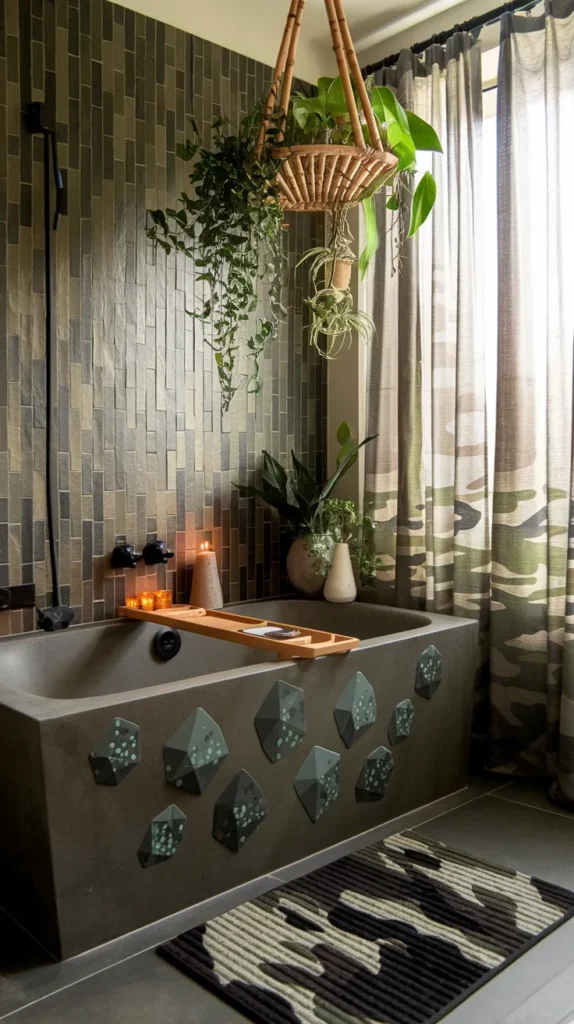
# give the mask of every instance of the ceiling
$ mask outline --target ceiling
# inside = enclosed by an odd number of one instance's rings
[[[268,64],[273,64],[278,51],[290,0],[225,0],[210,0],[206,3],[196,0],[122,0],[123,5]],[[405,45],[410,45],[431,33],[451,26],[493,6],[494,0],[344,0],[346,13],[362,65],[369,63]],[[337,74],[325,9],[324,0],[307,0],[297,58],[296,74],[307,81],[314,81],[322,75]]]

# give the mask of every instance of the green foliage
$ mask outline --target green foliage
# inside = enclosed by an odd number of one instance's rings
[[[353,500],[329,499],[322,504],[317,513],[307,536],[307,544],[318,565],[318,570],[326,577],[331,567],[333,550],[335,543],[348,543],[352,564],[360,580],[372,578],[384,565],[375,551],[374,538],[374,525],[371,516],[361,512]]]
[[[436,182],[430,172],[426,172],[420,180],[413,196],[411,218],[411,224],[408,237],[412,237],[428,217],[435,203],[437,189]]]
[[[234,483],[242,497],[259,497],[277,511],[288,527],[297,535],[305,536],[311,531],[321,508],[330,497],[335,487],[356,461],[358,453],[362,447],[374,439],[371,435],[359,443],[353,441],[348,423],[344,422],[340,425],[337,435],[341,448],[337,461],[337,468],[322,488],[292,451],[293,468],[290,479],[280,463],[271,456],[268,452],[264,451],[261,477],[262,487],[255,487]]]
[[[217,118],[212,125],[212,149],[203,148],[194,123],[194,138],[178,148],[178,156],[192,164],[189,176],[191,191],[182,193],[177,208],[149,211],[153,224],[146,234],[168,253],[183,253],[194,260],[196,285],[203,283],[204,295],[200,310],[188,310],[188,314],[204,323],[210,335],[207,342],[213,347],[222,393],[222,408],[227,411],[238,386],[237,365],[240,343],[244,333],[251,366],[246,388],[257,393],[260,387],[260,361],[267,341],[276,337],[278,324],[284,312],[280,303],[285,261],[282,230],[284,217],[279,200],[276,178],[279,162],[270,158],[265,149],[261,160],[255,159],[255,150],[262,112],[259,108],[241,122],[236,134],[231,132],[229,121]],[[258,283],[264,277],[270,315],[258,316]]]
[[[443,152],[436,130],[415,113],[404,109],[391,89],[385,86],[374,86],[372,79],[366,82],[372,108],[378,123],[384,145],[398,157],[398,167],[392,175],[376,183],[374,190],[362,203],[367,237],[366,245],[359,262],[360,273],[363,278],[378,247],[378,236],[373,195],[388,185],[394,188],[387,202],[388,209],[404,214],[407,206],[406,197],[411,191],[409,178],[417,171],[416,156],[419,151]],[[298,93],[292,99],[292,118],[300,133],[294,141],[318,141],[319,136],[329,142],[353,145],[354,141],[341,78],[321,78],[318,84],[318,95],[310,98]],[[408,237],[412,237],[430,214],[436,198],[436,184],[430,172],[426,172],[415,192],[416,202],[413,200]],[[325,321],[334,327],[343,310],[339,309]],[[367,126],[363,125],[365,140],[370,142]],[[429,179],[435,184],[434,192]]]

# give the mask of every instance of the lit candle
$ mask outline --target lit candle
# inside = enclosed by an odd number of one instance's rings
[[[125,606],[132,609],[138,609],[140,606],[139,599],[137,595],[133,595],[126,597]]]
[[[144,610],[151,611],[155,610],[155,596],[153,592],[142,592],[139,596],[139,604],[141,609]]]
[[[155,610],[162,609],[171,608],[173,604],[172,592],[167,590],[159,590],[154,593],[155,601]]]
[[[197,552],[194,566],[190,599],[191,605],[212,609],[223,608],[223,598],[215,553],[208,542],[203,542]]]

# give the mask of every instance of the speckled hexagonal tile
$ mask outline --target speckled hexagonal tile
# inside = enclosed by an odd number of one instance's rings
[[[371,802],[380,800],[384,797],[394,766],[392,753],[385,746],[380,746],[370,753],[365,762],[357,781],[355,793],[358,802]]]
[[[166,779],[170,784],[194,794],[203,793],[218,771],[228,754],[228,748],[221,729],[211,716],[201,708],[197,708],[164,745],[163,753]]]
[[[418,694],[428,700],[432,698],[440,686],[442,679],[442,658],[440,653],[434,645],[430,645],[426,650],[422,652],[418,659],[417,664],[415,683],[415,689]]]
[[[138,856],[142,867],[147,868],[162,863],[175,855],[183,838],[186,822],[186,815],[175,805],[170,805],[153,819],[146,832],[138,851]]]
[[[377,707],[375,695],[373,688],[362,672],[358,671],[352,677],[338,701],[334,710],[334,715],[338,730],[346,746],[350,748],[376,720],[377,714]]]
[[[214,810],[213,837],[233,852],[238,853],[247,840],[260,826],[267,815],[267,807],[263,791],[257,782],[247,771],[242,769],[234,777],[217,801]]]
[[[95,782],[99,785],[116,786],[124,780],[140,762],[141,753],[140,746],[140,732],[139,725],[117,717],[108,727],[89,755],[89,760],[94,776]]]
[[[277,679],[255,717],[255,725],[262,748],[270,761],[275,762],[280,760],[295,749],[302,743],[306,730],[306,721],[303,689]]]
[[[334,751],[318,746],[314,746],[300,768],[294,783],[295,790],[312,821],[317,822],[322,815],[337,799],[339,795],[340,777],[340,755]]]
[[[405,741],[410,736],[415,714],[415,710],[411,700],[407,698],[401,702],[394,708],[389,725],[388,734],[391,745],[397,745]]]

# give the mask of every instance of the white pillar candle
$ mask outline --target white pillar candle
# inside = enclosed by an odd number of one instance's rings
[[[203,607],[207,609],[219,609],[223,607],[223,598],[217,563],[216,554],[211,548],[208,542],[203,542],[197,552],[193,572],[190,599],[190,604],[194,606]]]

